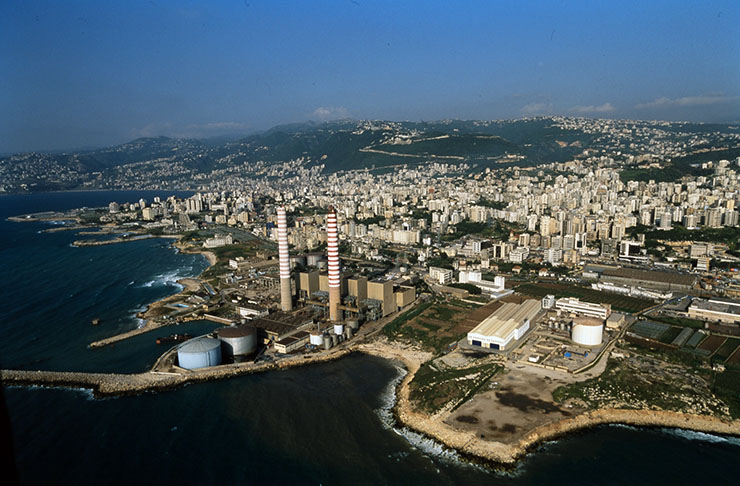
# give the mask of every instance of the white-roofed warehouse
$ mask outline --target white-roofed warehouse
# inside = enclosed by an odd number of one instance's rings
[[[467,338],[470,345],[493,349],[504,350],[514,341],[520,339],[528,330],[531,322],[541,310],[541,304],[539,300],[529,299],[520,304],[509,303],[505,304],[484,320],[468,333]]]

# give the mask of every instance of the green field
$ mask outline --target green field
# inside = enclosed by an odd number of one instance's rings
[[[725,371],[716,375],[713,382],[712,391],[730,407],[731,414],[735,419],[740,418],[740,369],[729,368]]]
[[[695,329],[704,329],[704,323],[698,320],[686,318],[673,317],[665,316],[656,316],[650,315],[648,318],[654,321],[682,327],[689,327]]]
[[[449,345],[458,341],[470,330],[469,325],[465,324],[465,318],[478,306],[466,305],[458,305],[454,302],[425,302],[402,314],[385,326],[382,333],[392,340],[408,341],[419,345],[423,348],[436,354],[446,351]]]
[[[551,294],[558,298],[563,297],[575,297],[587,302],[603,304],[611,304],[612,310],[621,312],[634,313],[639,312],[654,305],[651,300],[638,298],[603,292],[586,287],[556,283],[529,283],[518,286],[515,290],[519,293],[538,298]]]
[[[454,404],[452,408],[454,410],[471,398],[489,379],[503,368],[497,364],[488,364],[458,369],[439,369],[431,362],[426,362],[419,368],[410,384],[410,398],[418,408],[429,413],[434,413],[450,403]]]

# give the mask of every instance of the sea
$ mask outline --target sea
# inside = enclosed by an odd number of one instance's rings
[[[536,484],[737,484],[740,477],[740,439],[673,429],[602,426],[539,445],[513,469],[499,469],[472,461],[395,423],[390,411],[395,399],[395,387],[405,372],[398,363],[358,353],[330,363],[186,386],[170,391],[115,398],[96,399],[89,390],[7,386],[1,387],[9,418],[14,461],[20,484],[248,484],[371,485]],[[139,373],[150,367],[165,348],[155,344],[156,330],[102,349],[87,349],[89,342],[140,326],[136,313],[150,303],[179,291],[178,278],[198,275],[208,265],[201,255],[181,254],[164,238],[93,247],[72,247],[76,231],[42,232],[60,223],[10,223],[6,217],[32,212],[106,206],[111,201],[125,202],[171,195],[163,192],[133,191],[125,192],[78,192],[0,196],[0,368]],[[198,321],[163,330],[164,335],[173,332],[206,333],[216,324]],[[96,327],[90,323],[95,317],[102,321]]]

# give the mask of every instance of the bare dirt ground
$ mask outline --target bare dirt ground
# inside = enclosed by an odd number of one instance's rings
[[[582,374],[573,375],[518,363],[507,363],[505,373],[494,376],[487,391],[482,391],[469,401],[445,418],[444,423],[457,430],[474,432],[478,438],[508,443],[516,442],[533,429],[542,425],[564,419],[582,413],[584,409],[556,404],[552,396],[553,391],[563,385],[588,379],[602,373],[606,364],[605,356],[594,368]]]

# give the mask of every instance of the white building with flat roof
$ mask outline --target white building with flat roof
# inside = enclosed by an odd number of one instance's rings
[[[609,304],[604,305],[587,302],[582,302],[577,298],[566,297],[557,300],[555,304],[555,308],[564,312],[576,314],[603,319],[607,319],[611,312],[611,308]]]
[[[453,281],[453,270],[443,268],[435,267],[429,267],[429,276],[433,279],[444,285]]]

